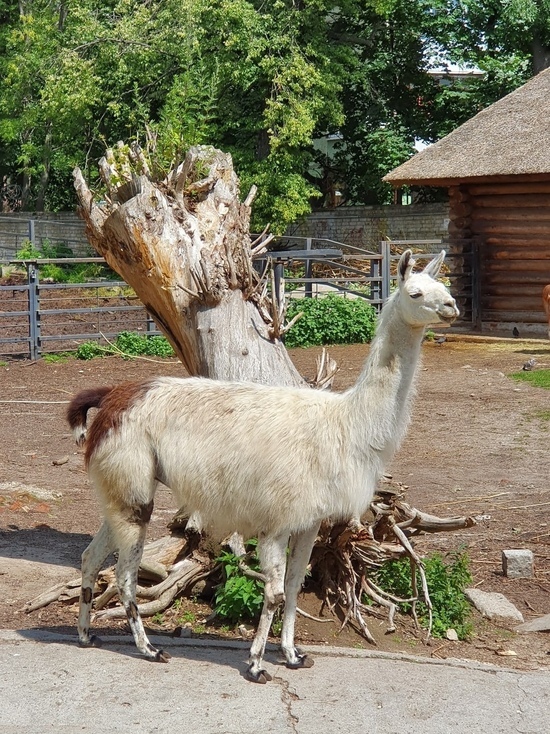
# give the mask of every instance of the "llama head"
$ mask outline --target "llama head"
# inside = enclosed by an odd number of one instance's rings
[[[411,250],[406,250],[401,257],[398,266],[398,282],[400,298],[399,303],[404,320],[413,327],[424,327],[443,323],[450,324],[458,317],[459,311],[453,298],[443,284],[436,279],[445,257],[444,250],[421,271],[417,273],[413,272],[415,263]]]

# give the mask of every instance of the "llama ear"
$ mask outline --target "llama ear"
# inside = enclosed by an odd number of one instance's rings
[[[398,266],[398,273],[400,282],[404,282],[409,276],[415,264],[415,261],[412,256],[412,251],[408,248],[402,255],[399,261]]]
[[[446,254],[445,250],[442,250],[439,255],[432,259],[426,266],[423,272],[428,275],[435,279],[438,275],[441,267],[444,261]]]

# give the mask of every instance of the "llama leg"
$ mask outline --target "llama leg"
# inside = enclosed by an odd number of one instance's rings
[[[90,619],[94,588],[97,577],[103,563],[107,557],[115,548],[114,538],[108,525],[105,521],[100,529],[82,555],[82,564],[81,568],[82,576],[78,625],[79,644],[84,647],[91,646],[101,646],[101,639],[94,635],[90,635]]]
[[[153,503],[131,509],[131,520],[119,518],[116,522],[117,543],[119,551],[119,555],[116,567],[116,578],[119,595],[125,610],[137,649],[147,658],[159,662],[167,662],[171,656],[166,652],[159,650],[152,645],[146,635],[136,601],[136,590],[139,566],[141,560],[146,533],[147,524],[153,509]]]
[[[299,534],[293,535],[290,542],[290,546],[285,583],[285,607],[281,640],[281,647],[286,659],[286,665],[290,668],[308,668],[313,666],[313,660],[310,656],[300,653],[294,645],[297,599],[305,574],[306,569],[317,534],[320,525],[316,524],[313,528]]]
[[[274,538],[260,536],[258,543],[258,552],[262,571],[266,577],[263,608],[255,637],[250,650],[249,666],[246,672],[246,678],[252,682],[265,683],[271,679],[270,674],[262,668],[262,660],[269,632],[275,611],[284,599],[284,582],[288,536],[285,534]]]

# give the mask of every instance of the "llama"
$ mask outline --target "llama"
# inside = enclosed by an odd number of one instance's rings
[[[542,293],[542,299],[543,307],[548,325],[548,335],[550,339],[550,284],[544,287]]]
[[[170,656],[148,642],[136,603],[137,574],[157,481],[172,489],[179,507],[200,515],[205,528],[220,539],[238,530],[245,538],[257,535],[260,564],[266,578],[263,609],[250,654],[246,678],[263,684],[272,678],[261,664],[273,615],[280,603],[285,600],[281,645],[288,668],[309,668],[313,659],[295,649],[294,636],[297,599],[320,523],[324,518],[340,519],[359,518],[367,511],[381,475],[403,439],[409,419],[411,394],[426,325],[452,323],[459,313],[454,300],[436,278],[445,255],[444,251],[417,274],[410,249],[398,261],[398,288],[384,306],[366,363],[356,385],[340,394],[305,389],[216,381],[200,378],[154,378],[147,381],[84,391],[73,399],[66,414],[78,444],[86,442],[85,461],[103,509],[104,523],[82,556],[82,582],[78,628],[81,646],[100,645],[99,639],[89,633],[93,590],[98,572],[109,553],[118,550],[116,576],[118,589],[138,651],[151,660],[166,662]],[[87,411],[98,406],[99,411],[87,432]]]

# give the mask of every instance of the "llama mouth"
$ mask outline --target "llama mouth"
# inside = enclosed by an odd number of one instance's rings
[[[459,314],[453,314],[449,316],[445,315],[446,314],[437,313],[438,318],[444,323],[450,326],[456,319],[458,315]]]

